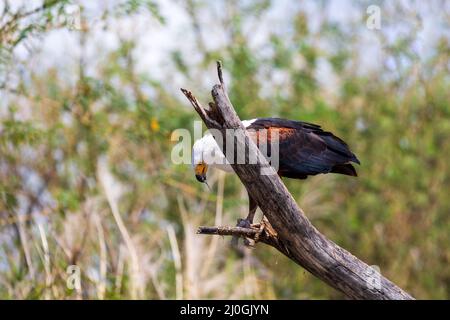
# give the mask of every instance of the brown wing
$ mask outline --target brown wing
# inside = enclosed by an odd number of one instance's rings
[[[256,131],[255,139],[259,142],[258,130],[263,129],[268,129],[268,146],[270,146],[271,132],[277,129],[279,136],[279,175],[291,178],[304,179],[309,175],[313,175],[332,172],[355,176],[357,175],[355,168],[348,162],[359,162],[355,155],[350,151],[347,144],[342,140],[331,133],[324,131],[317,125],[309,123],[275,118],[265,118],[256,120],[247,129]]]

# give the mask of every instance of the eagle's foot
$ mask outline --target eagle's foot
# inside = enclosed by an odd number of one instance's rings
[[[237,224],[236,227],[251,229],[252,224],[251,222],[248,218],[244,219],[241,218],[237,220]],[[231,244],[233,247],[237,247],[238,245],[239,240],[239,236],[234,235],[232,238],[231,243]],[[243,241],[245,246],[252,246],[249,240],[250,239],[248,239],[244,237]]]
[[[247,218],[245,219],[241,219],[241,218],[237,220],[237,225],[236,225],[237,227],[246,228],[248,229],[252,227],[251,226],[252,222],[248,219]]]

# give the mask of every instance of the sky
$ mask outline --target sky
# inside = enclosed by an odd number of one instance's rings
[[[76,72],[80,54],[93,66],[104,58],[105,54],[118,47],[120,39],[136,38],[138,44],[135,51],[136,69],[154,79],[162,81],[170,80],[168,84],[174,91],[185,84],[183,76],[175,73],[170,60],[171,52],[178,50],[195,63],[200,57],[196,51],[192,24],[183,1],[172,0],[156,1],[166,22],[163,26],[146,11],[129,17],[110,17],[105,23],[99,18],[106,7],[111,9],[118,0],[108,1],[97,1],[81,0],[75,2],[83,5],[93,33],[88,40],[84,52],[80,51],[78,31],[60,30],[51,31],[42,38],[32,42],[32,51],[28,42],[15,50],[15,59],[26,63],[18,64],[20,73],[26,74],[30,69],[39,72],[45,72],[50,68],[57,68],[68,81],[76,81]],[[381,10],[381,22],[382,30],[389,43],[394,43],[399,35],[411,32],[411,26],[416,24],[421,26],[417,30],[418,39],[415,44],[415,53],[425,59],[430,53],[430,48],[442,35],[450,40],[449,23],[450,1],[370,1],[330,0],[325,8],[320,4],[324,1],[309,1],[279,0],[274,2],[269,11],[261,17],[250,19],[247,28],[252,34],[249,45],[256,50],[265,46],[272,31],[281,34],[289,32],[293,16],[300,8],[307,14],[311,29],[317,28],[323,13],[331,21],[338,23],[346,28],[358,28],[362,37],[358,49],[362,54],[359,68],[360,72],[376,71],[383,62],[381,57],[384,50],[380,42],[380,31],[367,29],[364,22],[365,10],[371,4],[378,4]],[[199,16],[200,24],[208,27],[202,35],[205,45],[210,49],[220,48],[227,41],[226,34],[218,21],[223,15],[225,3],[221,1],[202,2]],[[335,79],[328,64],[320,61],[317,76],[320,83],[331,89],[335,87]],[[11,0],[12,7],[24,4],[31,8],[38,6],[42,1]],[[207,89],[215,72],[210,72],[211,76],[206,75],[202,81]],[[385,61],[392,68],[396,67],[394,61]],[[86,71],[95,76],[95,67]],[[414,18],[416,12],[421,16],[421,22]],[[78,9],[74,6],[68,8],[74,12]],[[398,10],[400,4],[404,10]],[[384,12],[395,12],[388,15]]]

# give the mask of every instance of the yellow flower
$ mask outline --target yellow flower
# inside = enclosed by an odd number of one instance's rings
[[[150,126],[152,130],[152,131],[157,132],[159,131],[160,127],[158,120],[154,117],[152,117],[150,122]]]

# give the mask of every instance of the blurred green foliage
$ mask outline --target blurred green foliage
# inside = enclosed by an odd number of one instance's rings
[[[108,298],[267,298],[271,299],[338,298],[342,296],[269,247],[258,245],[255,250],[232,251],[226,239],[195,236],[195,227],[201,224],[232,223],[247,210],[247,198],[236,176],[211,173],[213,192],[209,194],[195,179],[189,166],[172,164],[170,156],[172,147],[171,132],[179,127],[191,130],[197,117],[180,94],[169,83],[175,74],[166,74],[167,83],[152,76],[152,70],[141,70],[136,66],[135,53],[139,44],[132,38],[123,40],[99,62],[81,60],[71,82],[55,65],[44,72],[30,70],[28,78],[18,76],[18,83],[11,87],[7,76],[16,73],[10,66],[15,47],[36,37],[32,29],[42,35],[51,30],[65,30],[67,25],[50,23],[59,14],[69,22],[71,1],[47,1],[29,24],[19,23],[13,12],[5,15],[0,25],[2,86],[0,120],[0,298]],[[206,96],[212,84],[201,79],[211,79],[211,67],[216,59],[222,59],[229,81],[230,97],[241,119],[275,116],[314,122],[344,138],[361,160],[357,179],[335,175],[316,176],[305,181],[284,180],[289,189],[317,228],[334,241],[368,263],[380,266],[382,273],[418,298],[448,299],[450,295],[450,172],[448,162],[450,154],[450,87],[449,68],[450,42],[444,33],[425,59],[414,51],[416,26],[411,25],[411,33],[392,41],[380,30],[376,38],[382,49],[381,63],[365,73],[359,69],[365,50],[357,49],[363,38],[356,30],[364,27],[365,7],[350,3],[361,12],[361,21],[347,27],[325,18],[315,28],[303,7],[299,5],[285,29],[268,30],[268,41],[259,47],[253,44],[254,26],[277,3],[272,1],[220,2],[228,14],[220,23],[227,40],[217,49],[204,45],[210,21],[198,18],[214,10],[214,5],[193,1],[173,5],[187,12],[192,24],[191,34],[200,58],[195,61],[178,47],[168,56],[174,71],[186,87]],[[163,26],[167,20],[155,1],[123,1],[112,9],[117,18],[141,14]],[[79,265],[82,271],[82,287],[80,291],[66,289],[67,265]],[[331,88],[320,81],[319,68],[328,65],[336,84]],[[88,23],[82,29],[71,31],[81,38],[80,46],[86,46],[93,31]],[[395,61],[394,69],[387,61]]]

